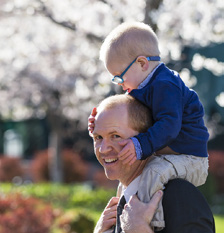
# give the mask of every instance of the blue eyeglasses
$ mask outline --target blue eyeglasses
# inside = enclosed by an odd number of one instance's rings
[[[123,77],[128,70],[134,63],[137,59],[136,57],[128,66],[121,74],[122,75],[117,75],[112,78],[112,82],[115,84],[122,84],[124,82]],[[148,61],[160,61],[160,57],[158,56],[148,56],[150,57],[146,57]]]

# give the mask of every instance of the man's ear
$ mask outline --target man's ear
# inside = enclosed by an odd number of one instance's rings
[[[149,67],[149,62],[145,56],[140,56],[137,58],[137,62],[141,65],[142,71],[144,71],[148,69]]]

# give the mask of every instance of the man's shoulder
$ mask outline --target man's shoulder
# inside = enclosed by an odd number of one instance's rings
[[[184,190],[189,188],[195,191],[197,190],[198,193],[198,190],[194,185],[187,181],[182,179],[173,179],[175,180],[171,180],[167,183],[169,184],[166,184],[166,190],[168,190],[167,192],[172,190],[173,191],[175,190],[173,189],[178,189],[180,191],[186,191]]]
[[[177,204],[177,205],[181,204],[182,207],[192,207],[193,209],[193,204],[195,203],[197,209],[197,204],[201,204],[205,207],[210,210],[207,202],[205,198],[202,194],[194,185],[187,181],[182,179],[178,179],[171,180],[165,185],[164,196],[163,201],[165,205]],[[190,206],[187,205],[190,204]]]
[[[180,179],[175,179],[168,182],[165,186],[163,200],[164,216],[166,224],[165,229],[160,233],[170,233],[168,232],[177,233],[189,233],[187,232],[196,233],[215,233],[214,221],[212,213],[208,204],[204,197],[196,187],[187,181]]]

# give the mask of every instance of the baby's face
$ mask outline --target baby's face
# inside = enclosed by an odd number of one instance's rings
[[[129,63],[121,63],[114,61],[116,62],[111,62],[108,64],[106,66],[109,72],[114,76],[117,76],[121,79],[119,80],[123,80],[123,83],[118,83],[118,85],[122,86],[123,90],[126,91],[130,92],[132,90],[137,88],[141,82],[141,80],[140,78],[142,74],[140,67],[140,65],[135,59]]]

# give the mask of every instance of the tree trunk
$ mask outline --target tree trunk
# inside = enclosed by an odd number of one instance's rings
[[[62,183],[63,181],[63,169],[62,150],[62,139],[60,133],[60,131],[56,130],[53,129],[50,135],[49,142],[49,172],[51,181],[57,183]]]
[[[146,0],[145,15],[144,23],[149,24],[156,33],[157,27],[157,26],[152,20],[151,15],[151,11],[156,10],[158,9],[160,5],[163,1],[164,0]]]

